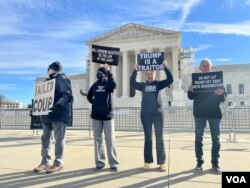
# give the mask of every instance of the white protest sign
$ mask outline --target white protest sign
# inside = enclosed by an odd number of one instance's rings
[[[33,103],[33,115],[48,115],[49,109],[50,108],[53,106],[55,89],[55,79],[52,79],[45,82],[37,84],[35,87],[35,95]]]

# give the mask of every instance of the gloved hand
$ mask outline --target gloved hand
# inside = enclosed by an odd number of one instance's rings
[[[60,104],[56,104],[48,110],[51,110],[49,111],[49,115],[55,115],[59,114],[61,106]]]

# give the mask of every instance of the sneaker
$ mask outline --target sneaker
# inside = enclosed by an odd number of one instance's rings
[[[160,170],[163,171],[167,171],[167,167],[166,164],[160,164]]]
[[[144,163],[144,165],[143,169],[146,170],[150,169],[150,163]]]
[[[103,169],[105,167],[101,166],[103,167],[99,166],[96,166],[95,170],[97,171]]]
[[[45,171],[51,167],[51,165],[47,164],[40,164],[40,165],[34,168],[34,172],[37,173]]]
[[[115,171],[119,171],[119,167],[115,166],[114,166],[110,168],[112,169],[111,170]]]
[[[221,170],[217,162],[216,164],[212,164],[212,170],[218,174],[221,174]]]
[[[196,167],[195,168],[196,171],[200,173],[203,172],[202,163],[197,163]]]
[[[63,168],[62,164],[61,166],[53,164],[53,166],[52,166],[48,169],[46,170],[46,174],[49,174],[57,172],[62,170]]]
[[[95,169],[96,170],[98,171],[99,170],[103,169],[105,166],[105,164],[98,164]]]

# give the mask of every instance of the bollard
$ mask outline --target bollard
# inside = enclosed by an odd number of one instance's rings
[[[236,142],[236,136],[235,132],[230,132],[229,135],[229,141],[232,142]]]

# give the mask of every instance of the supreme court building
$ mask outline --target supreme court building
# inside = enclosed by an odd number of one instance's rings
[[[164,52],[164,57],[168,62],[168,66],[173,74],[174,82],[169,89],[167,88],[161,91],[162,100],[165,104],[165,105],[170,103],[175,106],[185,106],[184,98],[184,94],[182,81],[184,74],[187,69],[183,70],[183,66],[188,64],[189,66],[194,64],[193,52],[192,48],[188,50],[189,52],[185,54],[185,50],[181,48],[181,33],[176,31],[152,27],[133,23],[129,23],[109,32],[103,34],[91,39],[86,42],[89,48],[89,51],[87,61],[87,67],[88,89],[96,80],[96,70],[103,65],[92,62],[91,51],[92,53],[92,45],[96,45],[103,46],[120,48],[120,53],[118,66],[111,66],[111,71],[117,84],[117,87],[113,96],[115,105],[120,107],[125,106],[140,106],[141,96],[140,92],[131,88],[129,82],[130,76],[134,69],[133,67],[137,60],[137,54],[155,52]],[[167,79],[164,71],[157,71],[157,80]],[[145,82],[145,72],[138,71],[137,80]],[[188,53],[188,57],[184,57],[182,56]]]
[[[181,33],[175,31],[130,23],[89,40],[86,43],[89,48],[86,61],[86,73],[73,74],[68,75],[71,81],[74,100],[73,107],[76,108],[90,107],[90,104],[85,97],[82,96],[79,91],[81,89],[87,93],[90,87],[96,80],[96,70],[103,65],[92,62],[91,51],[92,53],[92,45],[115,47],[120,48],[120,57],[118,66],[111,66],[111,70],[114,76],[117,86],[114,95],[114,107],[140,107],[141,98],[141,94],[130,87],[129,80],[133,70],[133,65],[137,62],[137,58],[136,54],[148,52],[164,52],[165,58],[168,62],[169,66],[174,78],[174,82],[171,87],[163,90],[161,92],[163,107],[167,107],[170,101],[172,106],[192,106],[192,101],[187,98],[187,94],[188,88],[191,82],[191,74],[195,72],[199,72],[198,67],[195,68],[194,63],[194,48],[181,48]],[[250,89],[249,85],[250,79],[249,75],[250,69],[250,64],[236,64],[234,65],[229,65],[213,66],[211,70],[218,71],[223,71],[224,83],[228,96],[224,106],[249,106],[250,102]],[[137,81],[145,81],[145,72],[138,72]],[[157,71],[157,80],[165,79],[165,75],[164,71]],[[40,77],[36,79],[36,82],[41,82],[45,79]]]

